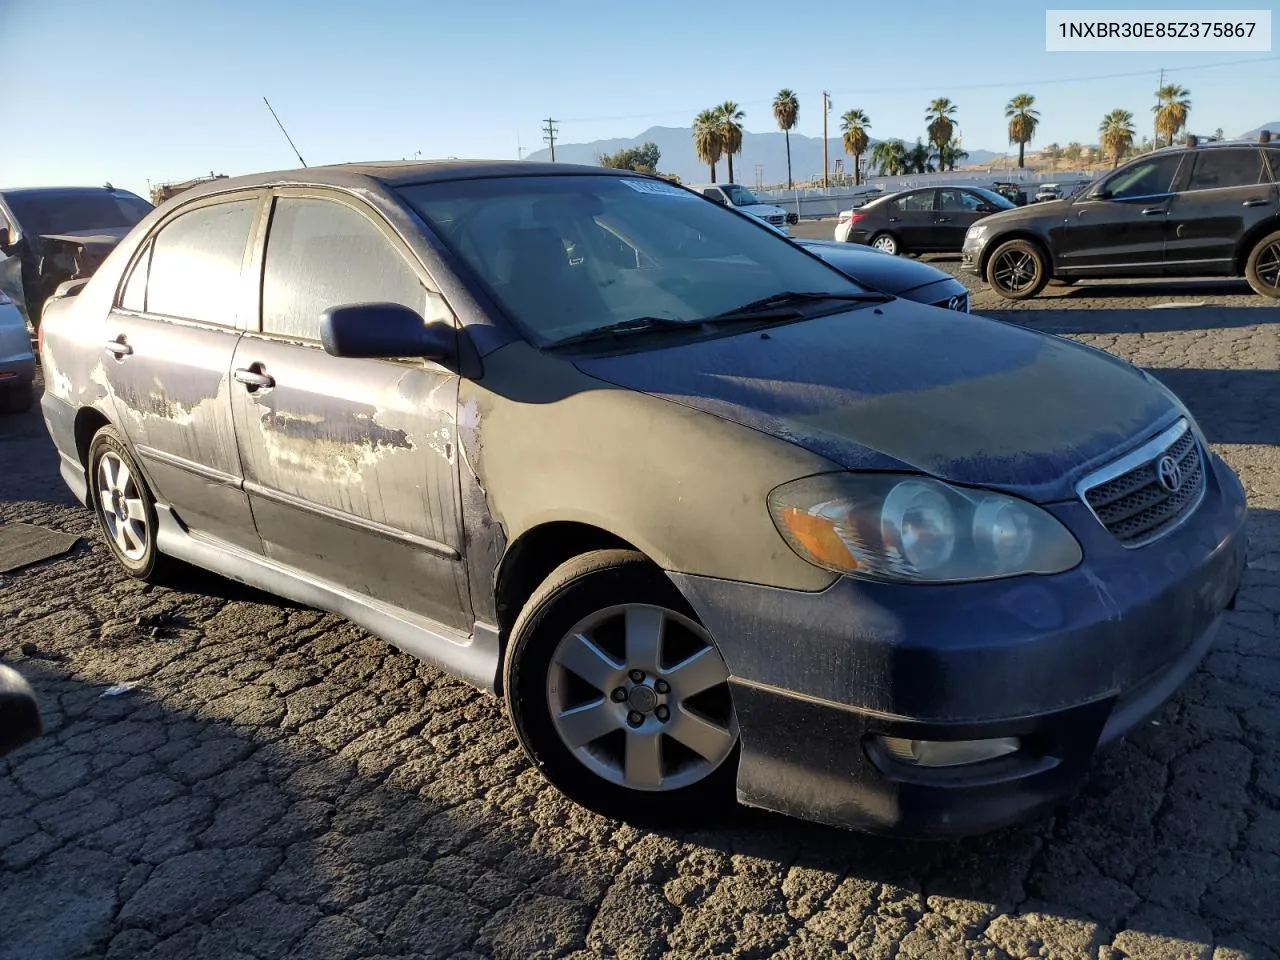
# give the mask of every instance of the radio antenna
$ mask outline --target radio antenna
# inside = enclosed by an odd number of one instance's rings
[[[276,113],[265,96],[263,96],[264,101],[276,122],[298,159],[303,168],[307,166],[296,146],[293,142]]]

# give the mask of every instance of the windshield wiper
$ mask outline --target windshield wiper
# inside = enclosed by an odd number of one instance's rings
[[[581,332],[552,342],[549,346],[556,347],[571,344],[609,338],[620,335],[657,329],[687,328],[699,326],[700,321],[658,316],[639,316]]]
[[[896,299],[890,295],[874,293],[841,293],[798,291],[784,291],[739,306],[707,318],[704,322],[712,322],[745,318],[761,313],[775,314],[778,308],[820,301],[836,301],[870,303],[884,303]]]

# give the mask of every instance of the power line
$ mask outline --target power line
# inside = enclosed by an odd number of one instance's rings
[[[548,118],[545,121],[546,126],[542,128],[544,134],[543,139],[549,145],[550,155],[550,161],[555,163],[555,142],[557,130],[554,119]]]
[[[1132,78],[1149,76],[1149,70],[1109,74],[1016,81],[1005,81],[977,84],[934,84],[912,88],[899,86],[828,91],[831,96],[860,96],[896,93],[936,93],[940,88],[950,92],[988,89],[1017,88]],[[638,114],[573,118],[558,121],[562,123],[580,123],[648,119],[669,116],[680,113],[696,113],[703,108],[674,109]],[[1280,61],[1280,55],[1257,58],[1241,59],[1181,67],[1176,72],[1180,73],[1256,63]],[[740,101],[741,106],[772,105],[772,99],[752,101]]]

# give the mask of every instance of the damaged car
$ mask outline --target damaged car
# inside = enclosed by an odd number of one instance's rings
[[[45,310],[43,412],[67,485],[93,513],[115,562],[136,579],[166,579],[182,561],[348,618],[403,649],[501,697],[533,766],[566,795],[599,812],[644,823],[714,815],[736,801],[830,824],[909,837],[975,833],[1046,811],[1080,790],[1094,754],[1158,708],[1202,660],[1237,592],[1245,562],[1245,491],[1176,396],[1150,376],[1106,353],[1063,338],[871,291],[767,227],[652,176],[564,164],[461,161],[347,165],[237,178],[195,187],[148,214],[86,283]]]
[[[88,278],[131,228],[153,209],[152,205],[136,194],[107,185],[99,188],[73,187],[0,189],[0,290],[14,302],[34,331],[39,329],[43,305],[64,282]]]

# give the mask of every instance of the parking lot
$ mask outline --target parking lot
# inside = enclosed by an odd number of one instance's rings
[[[1100,759],[1085,794],[1053,817],[964,842],[893,843],[748,812],[697,833],[648,833],[586,813],[550,790],[524,759],[497,702],[412,660],[345,622],[194,573],[182,591],[142,586],[121,576],[84,511],[66,494],[39,413],[0,419],[0,516],[82,536],[70,555],[0,577],[1,656],[34,682],[46,708],[47,736],[0,762],[0,959],[147,958],[592,957],[1049,957],[1275,959],[1280,938],[1280,415],[1280,311],[1241,282],[1081,284],[1012,306],[967,277],[976,311],[1091,343],[1150,369],[1185,399],[1215,447],[1241,476],[1250,498],[1250,566],[1239,603],[1202,668],[1152,722]],[[795,227],[797,234],[830,238],[833,221]]]

